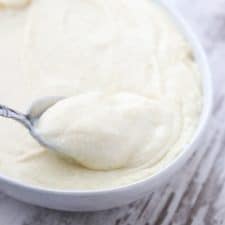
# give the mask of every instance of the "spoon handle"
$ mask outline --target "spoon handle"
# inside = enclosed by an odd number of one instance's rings
[[[27,129],[31,130],[32,126],[32,123],[27,115],[23,114],[12,109],[6,106],[2,105],[0,105],[0,116],[3,117],[12,119],[20,123],[26,127]]]

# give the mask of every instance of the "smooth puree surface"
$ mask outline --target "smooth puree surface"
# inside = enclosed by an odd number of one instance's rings
[[[41,132],[60,146],[66,146],[69,154],[73,155],[76,160],[69,160],[45,149],[35,142],[24,128],[12,121],[0,118],[0,172],[23,182],[39,186],[58,189],[98,189],[115,187],[131,183],[151,176],[174,159],[191,140],[198,123],[202,106],[202,83],[198,68],[194,61],[190,47],[167,13],[152,0],[82,0],[78,1],[62,0],[34,0],[25,6],[23,0],[0,0],[4,4],[9,6],[0,9],[0,93],[0,102],[14,107],[24,112],[32,101],[40,97],[51,95],[68,97],[51,108],[43,115],[38,125]],[[10,5],[14,3],[24,5],[18,9]]]

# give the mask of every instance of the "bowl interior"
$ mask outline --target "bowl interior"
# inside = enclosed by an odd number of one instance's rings
[[[186,160],[190,154],[191,149],[193,149],[196,143],[202,134],[205,129],[211,112],[212,104],[212,83],[211,76],[206,57],[202,48],[199,43],[194,34],[178,13],[171,7],[161,0],[156,2],[159,4],[170,14],[178,28],[179,28],[186,38],[193,50],[194,55],[196,61],[199,66],[200,71],[202,75],[203,85],[203,107],[201,115],[198,126],[190,144],[186,145],[184,150],[173,160],[166,166],[153,175],[143,180],[127,185],[119,187],[109,189],[93,190],[88,191],[78,190],[61,190],[44,188],[38,187],[20,182],[13,179],[0,174],[0,181],[8,183],[8,184],[32,191],[63,195],[83,196],[105,194],[114,192],[115,193],[123,191],[128,191],[131,189],[141,187],[150,183],[154,184],[158,182],[158,180],[168,176],[168,172],[172,172],[178,169]]]

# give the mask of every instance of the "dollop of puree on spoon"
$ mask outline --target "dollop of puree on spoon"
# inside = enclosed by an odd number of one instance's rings
[[[97,92],[89,93],[63,99],[59,101],[51,107],[47,109],[35,124],[36,133],[43,138],[42,139],[59,152],[74,159],[78,163],[85,167],[95,170],[110,170],[125,167],[129,160],[137,154],[140,148],[149,154],[163,155],[168,149],[165,147],[169,144],[171,137],[170,133],[174,130],[174,114],[169,110],[165,109],[164,105],[158,101],[154,100],[132,93],[123,92],[109,95]]]

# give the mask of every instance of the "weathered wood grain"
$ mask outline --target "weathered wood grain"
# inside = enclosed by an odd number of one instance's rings
[[[195,153],[187,164],[176,176],[172,182],[162,187],[156,192],[130,205],[115,209],[102,212],[90,213],[72,213],[60,212],[37,207],[22,203],[0,194],[0,225],[190,225],[225,225],[225,67],[225,0],[166,0],[176,7],[187,20],[200,39],[207,53],[213,74],[214,83],[216,88],[215,97],[216,101],[214,107],[213,116],[201,147]]]

